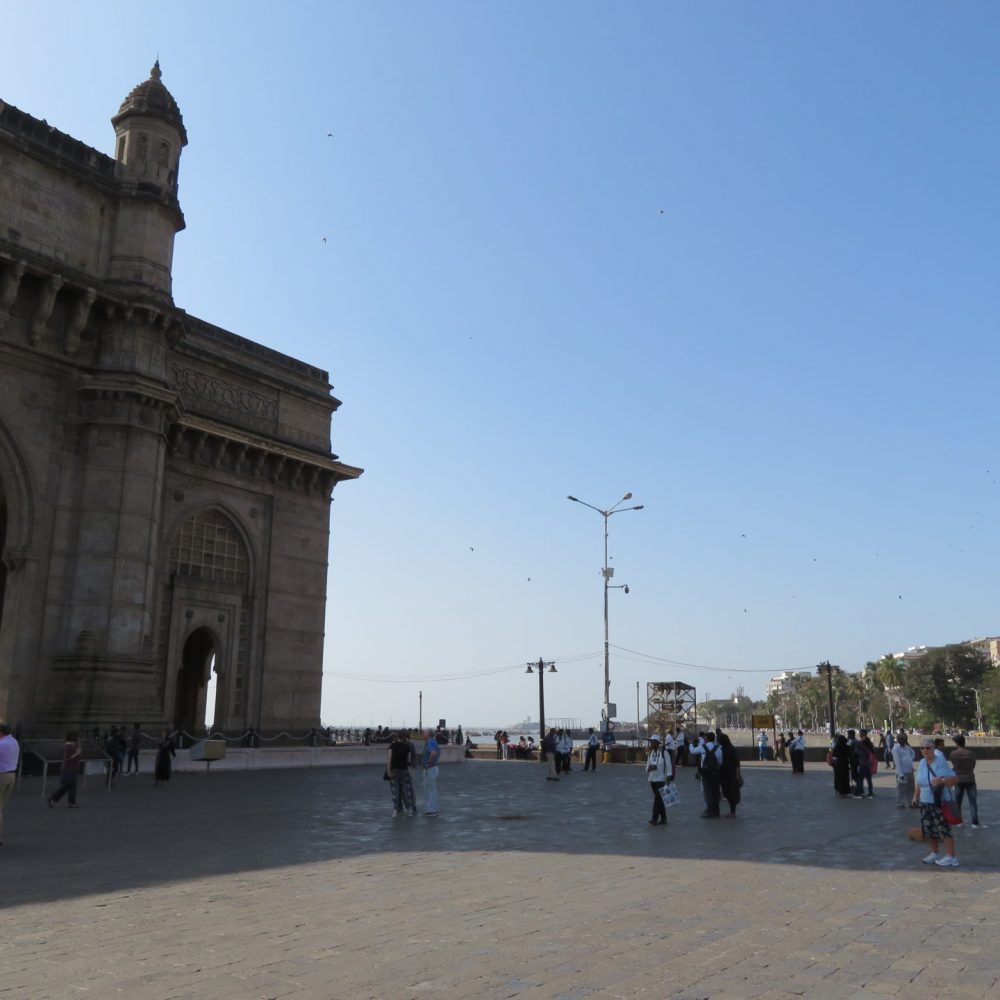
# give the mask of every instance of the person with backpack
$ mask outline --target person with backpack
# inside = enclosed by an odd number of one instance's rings
[[[715,741],[715,732],[710,730],[704,736],[704,741],[699,741],[699,745],[691,750],[700,757],[699,771],[706,810],[701,814],[701,818],[720,818],[722,748]]]
[[[864,786],[867,782],[867,798],[874,798],[872,779],[872,775],[877,768],[877,760],[874,746],[868,736],[867,730],[861,729],[859,733],[859,738],[854,742],[853,750],[857,767],[857,775],[853,798],[864,798]]]

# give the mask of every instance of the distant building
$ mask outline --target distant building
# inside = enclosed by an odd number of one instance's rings
[[[772,677],[768,682],[766,686],[766,696],[777,695],[788,693],[792,690],[793,680],[796,676],[812,677],[812,673],[808,671],[784,671],[779,674]]]
[[[992,667],[996,667],[1000,666],[1000,637],[990,637],[968,640],[962,644],[977,649],[987,659]]]
[[[920,646],[912,646],[901,652],[895,652],[891,654],[892,658],[898,662],[902,662],[904,667],[908,667],[911,663],[926,655],[931,649],[925,645]]]

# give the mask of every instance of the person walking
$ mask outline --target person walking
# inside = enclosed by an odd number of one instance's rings
[[[835,737],[833,746],[831,750],[835,792],[841,798],[847,798],[851,796],[851,773],[852,751],[844,735],[838,733]]]
[[[757,738],[758,748],[758,757],[759,761],[764,761],[768,760],[768,737],[766,731],[761,730]]]
[[[596,766],[597,752],[599,745],[599,739],[595,732],[594,728],[590,726],[589,731],[588,741],[585,753],[585,758],[584,771],[592,770],[596,772]]]
[[[433,730],[427,729],[425,735],[425,740],[421,758],[421,762],[424,778],[425,816],[439,816],[438,788],[438,779],[440,752],[440,748],[434,736]]]
[[[157,747],[154,769],[154,787],[170,780],[172,769],[172,760],[176,754],[175,746],[168,730],[163,729]]]
[[[140,729],[140,723],[134,723],[132,732],[129,737],[128,745],[127,760],[125,775],[127,776],[132,773],[132,766],[135,766],[135,774],[139,775],[139,753],[142,736]]]
[[[926,864],[934,864],[941,867],[958,867],[954,839],[950,826],[941,808],[941,802],[952,801],[952,790],[959,780],[943,753],[936,752],[934,738],[927,736],[921,738],[921,750],[922,758],[917,769],[913,801],[919,804],[921,811],[921,826],[924,837],[930,844],[930,853],[921,860]],[[944,846],[944,856],[939,851],[939,846]]]
[[[685,730],[681,727],[677,727],[674,740],[676,749],[675,754],[675,765],[683,767],[688,765],[688,749],[689,741]]]
[[[54,794],[48,797],[48,804],[51,809],[64,795],[68,795],[68,808],[77,808],[76,796],[77,788],[77,778],[80,770],[82,758],[82,750],[78,736],[76,732],[69,732],[66,737],[59,779],[59,786]]]
[[[399,730],[388,747],[386,768],[390,779],[390,788],[393,804],[393,816],[397,817],[403,812],[412,817],[416,815],[415,798],[410,769],[414,761],[414,749],[405,730]]]
[[[16,779],[16,774],[20,757],[20,747],[16,738],[12,735],[10,726],[5,722],[0,722],[0,846],[3,846],[4,820],[4,810],[13,792]]]
[[[554,728],[550,728],[549,732],[542,737],[541,748],[541,753],[542,759],[547,761],[548,768],[548,772],[546,780],[555,781],[559,780],[558,773],[559,765],[557,749],[557,735]]]
[[[736,809],[741,800],[741,788],[743,784],[739,755],[728,734],[721,732],[717,732],[717,741],[722,751],[722,760],[720,768],[720,787],[721,797],[725,799],[729,806],[729,812],[725,818],[736,818]]]
[[[912,748],[908,745],[908,738],[905,732],[900,732],[899,736],[894,740],[892,750],[893,765],[896,774],[897,808],[904,808],[913,807],[914,788],[914,756]]]
[[[783,763],[787,763],[788,761],[786,750],[787,744],[784,734],[778,731],[775,741],[775,759]]]
[[[692,752],[699,755],[700,763],[699,772],[705,806],[705,811],[701,814],[701,818],[720,818],[721,783],[720,772],[722,761],[722,751],[715,741],[715,733],[711,730],[705,733],[704,738]]]
[[[853,798],[865,798],[864,787],[867,782],[867,798],[874,798],[872,779],[872,775],[874,771],[873,762],[877,761],[875,749],[865,729],[861,729],[853,747],[857,775]]]
[[[652,817],[649,821],[650,825],[667,825],[667,820],[666,808],[661,795],[661,789],[674,777],[669,756],[665,749],[661,745],[659,734],[653,733],[649,738],[650,748],[646,766],[647,777],[653,796],[653,804]]]
[[[573,742],[569,728],[560,731],[560,742],[559,749],[561,769],[563,773],[568,774],[571,770],[571,765]]]
[[[800,728],[794,739],[790,742],[789,749],[791,760],[793,774],[804,774],[804,755],[806,744],[805,736]]]
[[[949,756],[950,763],[958,779],[955,789],[957,813],[961,816],[964,798],[968,795],[971,814],[971,825],[974,829],[980,827],[977,798],[977,787],[975,777],[976,758],[972,751],[966,748],[966,741],[964,735],[955,735],[952,740],[956,745],[956,749],[952,750]]]

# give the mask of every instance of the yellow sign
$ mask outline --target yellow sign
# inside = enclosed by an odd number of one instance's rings
[[[774,729],[776,725],[774,715],[770,714],[752,714],[752,727],[756,729]]]

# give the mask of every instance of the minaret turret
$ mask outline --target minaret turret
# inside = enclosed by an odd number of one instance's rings
[[[119,192],[118,210],[109,265],[109,280],[132,287],[145,285],[150,290],[170,297],[173,238],[185,225],[177,197],[179,162],[182,148],[187,144],[187,135],[177,103],[161,81],[161,70],[157,59],[148,78],[130,92],[112,121],[116,134],[115,158],[118,164]]]

